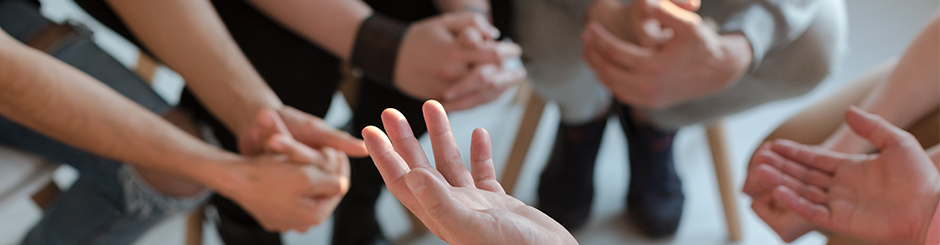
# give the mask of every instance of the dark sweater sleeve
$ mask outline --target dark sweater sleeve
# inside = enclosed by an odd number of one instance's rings
[[[369,76],[372,80],[384,85],[391,87],[393,84],[394,72],[399,48],[406,32],[408,28],[407,23],[386,17],[377,13],[375,13],[363,21],[357,34],[353,49],[352,56],[350,61],[353,66],[363,70],[365,76]]]

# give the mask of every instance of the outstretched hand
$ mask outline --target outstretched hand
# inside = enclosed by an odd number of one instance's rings
[[[369,151],[389,190],[436,235],[450,244],[481,244],[485,243],[508,244],[577,244],[575,240],[562,226],[540,211],[506,194],[496,179],[488,134],[484,129],[478,129],[473,132],[471,147],[471,173],[462,162],[443,107],[437,101],[427,101],[423,108],[424,114],[432,144],[437,170],[432,167],[403,115],[395,109],[387,109],[381,116],[388,136],[375,126],[364,128],[363,135]]]
[[[776,186],[773,196],[781,203],[811,224],[840,233],[880,243],[903,244],[923,244],[927,234],[930,221],[940,200],[940,177],[936,168],[914,137],[879,117],[853,107],[846,113],[846,124],[859,135],[867,139],[881,150],[880,154],[874,155],[838,153],[783,140],[773,143],[771,150],[792,161],[782,167],[760,166],[759,177]]]

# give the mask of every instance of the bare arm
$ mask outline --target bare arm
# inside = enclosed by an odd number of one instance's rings
[[[936,18],[915,38],[889,76],[887,81],[874,89],[862,102],[859,107],[866,111],[879,115],[900,128],[907,128],[926,115],[936,109],[940,102],[940,74],[937,69],[940,65],[940,57],[936,54],[940,53],[940,47],[936,44],[940,42],[940,19]],[[872,145],[843,125],[822,144],[827,148],[837,151],[851,153],[864,153],[876,150]]]
[[[279,109],[283,106],[281,101],[265,83],[241,51],[226,29],[210,2],[205,0],[171,0],[149,1],[108,0],[108,3],[140,40],[164,62],[184,77],[189,87],[201,102],[233,132],[243,132],[253,121],[258,112],[263,109]]]
[[[310,41],[314,42],[344,60],[350,60],[357,32],[363,20],[372,14],[372,9],[361,1],[339,0],[250,0],[249,2],[281,23]]]
[[[158,170],[184,177],[215,189],[225,182],[221,162],[235,162],[238,157],[206,144],[187,134],[85,74],[46,55],[31,49],[12,39],[4,32],[0,31],[0,74],[0,113],[11,120],[63,142],[97,154],[143,167]]]

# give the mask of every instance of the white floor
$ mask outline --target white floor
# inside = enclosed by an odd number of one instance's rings
[[[623,218],[623,203],[628,175],[626,163],[625,142],[616,120],[611,120],[605,136],[596,170],[597,189],[593,212],[589,226],[574,234],[582,244],[728,244],[722,210],[703,128],[698,125],[681,131],[675,142],[678,168],[683,178],[687,200],[685,214],[678,233],[674,238],[662,240],[648,240],[637,234]],[[840,87],[854,77],[886,59],[900,54],[909,41],[938,9],[938,0],[883,1],[879,0],[847,0],[850,22],[850,53],[839,72],[810,94],[802,97],[770,104],[726,119],[726,127],[736,186],[743,182],[745,162],[759,141],[781,122],[811,102]],[[496,159],[506,159],[522,109],[512,102],[511,94],[507,93],[500,101],[466,112],[452,113],[451,120],[457,140],[467,159],[471,129],[482,126],[491,132]],[[534,202],[537,178],[546,159],[558,120],[557,108],[550,104],[544,113],[514,196],[528,203]],[[415,238],[405,239],[409,225],[403,209],[387,191],[380,200],[379,209],[380,221],[387,235],[404,244],[442,244],[443,242],[429,234]],[[42,212],[25,198],[0,212],[0,244],[14,244],[39,218]],[[783,243],[749,208],[749,199],[744,195],[738,195],[738,211],[741,215],[744,235],[739,244],[779,244]],[[181,244],[183,240],[183,217],[175,217],[161,224],[145,235],[137,244]],[[91,22],[69,0],[44,0],[46,14],[54,20],[74,19],[87,24],[93,29],[99,30],[101,26]],[[108,48],[120,60],[131,67],[136,60],[137,50],[110,32],[98,31],[97,41]],[[287,244],[328,244],[331,226],[329,222],[304,234],[291,233],[284,236]],[[328,121],[338,124],[349,116],[348,108],[338,104],[328,117]],[[817,233],[796,240],[795,244],[824,244],[826,239]],[[212,226],[206,223],[205,244],[221,244]],[[66,185],[75,174],[65,167],[57,175],[57,181]],[[166,70],[160,70],[157,80],[178,81],[178,76]],[[173,94],[179,87],[170,85],[160,88],[166,94]],[[426,147],[428,142],[426,138],[421,140]]]

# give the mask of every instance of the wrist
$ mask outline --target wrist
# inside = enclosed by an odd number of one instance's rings
[[[240,169],[247,164],[244,157],[218,149],[219,152],[208,158],[200,162],[199,167],[193,168],[197,175],[196,179],[203,185],[212,189],[216,192],[225,196],[230,197],[239,190],[243,188],[238,187],[240,183],[244,182],[241,174]]]
[[[741,78],[745,74],[753,60],[753,53],[748,39],[741,33],[731,33],[729,34],[724,34],[719,36],[719,40],[721,47],[721,62],[727,65],[726,69],[731,72],[726,81],[728,85],[732,84]]]
[[[350,62],[354,66],[362,69],[366,75],[383,84],[388,86],[392,85],[398,52],[406,33],[408,29],[408,24],[382,15],[374,12],[373,15],[366,18],[362,23],[357,34]]]

